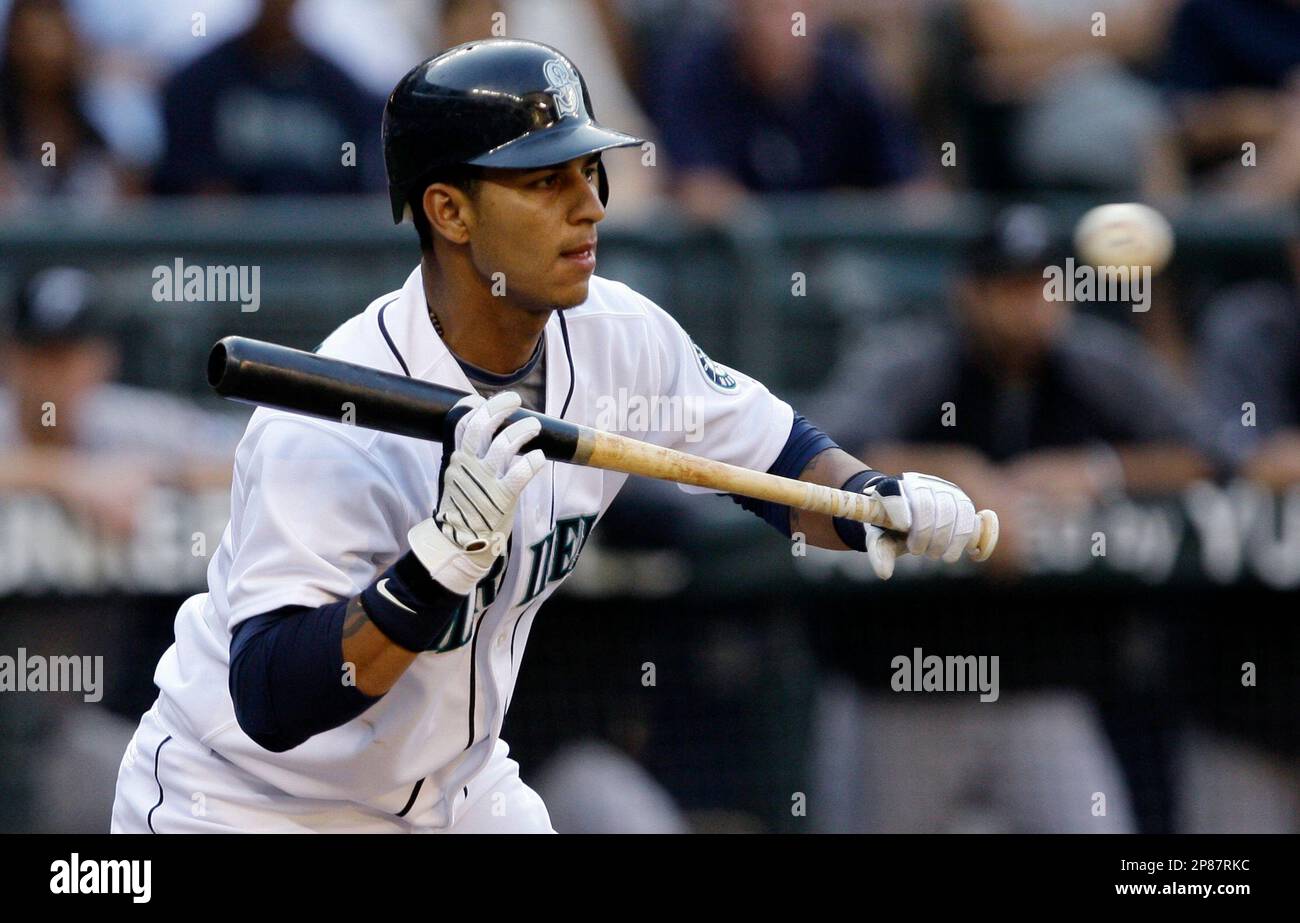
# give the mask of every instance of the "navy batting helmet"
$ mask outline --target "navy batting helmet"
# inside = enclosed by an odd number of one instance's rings
[[[558,50],[539,43],[507,39],[485,39],[459,45],[416,66],[400,80],[385,104],[382,135],[394,222],[400,222],[411,193],[437,181],[439,172],[458,165],[510,168],[541,168],[608,149],[641,144],[641,139],[605,128],[595,121],[585,81],[571,61]],[[608,199],[608,182],[602,165],[598,174],[601,203]]]

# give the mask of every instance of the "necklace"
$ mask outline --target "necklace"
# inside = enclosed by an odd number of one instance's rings
[[[438,318],[431,305],[426,299],[426,306],[428,315],[436,332],[441,339],[445,340],[445,334]],[[542,348],[544,343],[544,337],[539,337],[529,362],[532,362]],[[461,361],[458,357],[457,361]]]
[[[439,320],[431,305],[426,300],[426,307],[433,326],[436,332],[441,339],[445,339],[445,333]]]

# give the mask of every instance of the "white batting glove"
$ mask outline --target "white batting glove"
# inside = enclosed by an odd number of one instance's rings
[[[894,558],[904,552],[953,563],[959,560],[979,526],[974,504],[964,492],[954,484],[938,477],[906,471],[899,477],[875,477],[864,486],[863,493],[879,500],[889,517],[889,531],[870,525],[866,526],[868,555],[878,576],[886,580],[892,575]]]
[[[501,424],[522,405],[520,397],[515,392],[501,392],[486,402],[480,395],[468,395],[454,406],[472,408],[457,422],[452,449],[446,462],[438,509],[433,517],[416,525],[408,534],[411,548],[436,581],[455,593],[466,596],[485,575],[505,549],[520,494],[546,463],[541,449],[518,456],[518,450],[541,431],[541,423],[533,418],[517,421],[494,436]]]

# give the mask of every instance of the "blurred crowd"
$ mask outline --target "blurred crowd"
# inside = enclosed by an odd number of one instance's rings
[[[878,470],[922,470],[952,479],[1003,517],[1001,545],[990,566],[999,581],[1019,580],[1028,515],[1042,502],[1077,508],[1120,495],[1172,495],[1198,482],[1243,478],[1274,492],[1300,485],[1300,232],[1290,242],[1279,272],[1222,285],[1189,313],[1167,286],[1149,315],[1108,315],[1044,299],[1042,268],[1071,254],[1036,202],[1063,193],[1100,201],[1145,200],[1175,213],[1191,198],[1233,215],[1300,204],[1300,2],[1288,0],[342,0],[209,0],[202,12],[140,0],[0,0],[0,213],[27,208],[104,209],[139,197],[377,194],[385,188],[378,133],[384,95],[411,65],[439,49],[493,33],[544,41],[569,53],[590,85],[598,119],[652,141],[640,155],[607,159],[619,220],[667,206],[694,221],[724,223],[767,195],[873,189],[914,203],[969,190],[1003,203],[963,254],[947,301],[931,318],[873,326],[844,346],[822,397],[803,412]],[[1294,752],[1200,725],[1186,735],[1178,804],[1156,823],[1133,807],[1134,767],[1085,684],[1062,681],[1013,692],[995,718],[961,703],[900,703],[853,669],[850,643],[819,692],[812,760],[836,809],[822,830],[1003,829],[1057,831],[1163,829],[1300,830],[1300,765]],[[239,422],[113,382],[116,359],[91,278],[78,266],[25,271],[7,300],[9,323],[0,341],[0,490],[42,492],[111,534],[130,534],[141,491],[157,485],[224,486]],[[586,745],[549,768],[556,817],[584,825],[577,801],[610,786],[606,825],[617,830],[621,792],[648,792],[642,829],[685,829],[668,796],[611,751]],[[1016,627],[960,636],[993,651],[1017,650]],[[1103,825],[1073,800],[1082,790],[1116,792]],[[1272,635],[1282,651],[1298,651],[1295,628]],[[39,422],[50,400],[68,425]],[[957,407],[954,423],[938,412],[946,401]],[[998,625],[1021,625],[1004,610]]]
[[[381,101],[406,68],[436,50],[492,33],[539,40],[565,48],[591,83],[601,118],[655,140],[655,171],[628,169],[616,184],[624,211],[662,195],[705,217],[724,215],[750,194],[845,188],[966,188],[1012,194],[1056,189],[1152,199],[1197,190],[1248,205],[1293,199],[1300,190],[1300,127],[1300,8],[1289,0],[946,0],[541,0],[213,0],[200,12],[138,0],[5,0],[0,3],[0,203],[73,195],[81,205],[147,194],[320,194],[380,191],[384,180],[376,152]]]

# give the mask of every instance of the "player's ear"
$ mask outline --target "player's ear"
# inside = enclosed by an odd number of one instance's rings
[[[422,205],[432,230],[451,243],[464,244],[469,241],[471,224],[473,219],[473,203],[468,194],[458,187],[443,183],[435,183],[425,189],[422,200]]]

